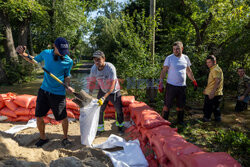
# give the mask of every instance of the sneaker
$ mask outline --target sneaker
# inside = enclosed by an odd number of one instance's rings
[[[44,144],[48,143],[49,139],[42,140],[44,139],[39,139],[39,141],[34,144],[38,147],[42,147]]]
[[[62,142],[61,142],[63,147],[66,147],[72,144],[67,138],[65,139],[63,139]]]
[[[123,127],[118,127],[118,131],[119,135],[124,135],[124,127],[122,126]]]

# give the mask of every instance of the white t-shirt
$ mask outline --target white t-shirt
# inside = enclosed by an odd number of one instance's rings
[[[172,55],[167,56],[164,62],[164,66],[168,66],[169,68],[168,72],[167,83],[168,83],[175,86],[186,86],[186,68],[191,66],[191,63],[187,55],[182,54],[180,57],[176,57],[174,54],[170,54]]]
[[[116,73],[116,69],[114,65],[112,63],[106,62],[105,61],[105,66],[103,70],[99,71],[95,64],[93,65],[91,69],[90,76],[89,75],[90,80],[95,80],[99,83],[98,84],[104,93],[106,93],[108,92],[111,85],[111,82],[114,80],[116,80],[115,87],[112,93],[115,93],[120,90],[120,86],[118,81]]]

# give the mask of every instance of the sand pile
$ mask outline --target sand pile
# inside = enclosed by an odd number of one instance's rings
[[[2,132],[20,123],[12,123],[0,122],[0,166],[19,166],[17,167],[28,166],[32,167],[53,166],[79,166],[79,162],[83,166],[89,167],[91,166],[96,167],[113,166],[111,160],[99,149],[95,149],[83,146],[80,142],[80,131],[79,122],[77,121],[75,122],[71,122],[69,126],[69,139],[72,143],[72,145],[66,148],[62,147],[61,142],[62,136],[63,138],[61,125],[46,125],[46,133],[50,141],[41,148],[34,147],[35,142],[39,139],[39,136],[37,128],[32,128],[21,131],[14,135],[7,134]],[[116,122],[113,120],[106,120],[105,123],[105,129],[108,131],[103,133],[101,137],[96,137],[94,144],[99,144],[103,142],[108,138],[111,133],[116,134],[116,127],[112,125]]]

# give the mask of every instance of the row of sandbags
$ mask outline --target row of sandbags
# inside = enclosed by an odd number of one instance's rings
[[[127,117],[129,121],[130,112],[129,114],[129,107],[128,107],[130,104],[135,102],[135,97],[133,96],[122,96],[121,99],[123,108],[122,106],[122,108],[125,120]],[[109,102],[106,108],[105,109],[104,114],[104,118],[113,118],[114,120],[115,116],[115,112],[116,113],[114,105],[109,101]]]
[[[13,93],[9,92],[11,93],[1,94],[0,95],[0,119],[1,121],[20,122],[18,121],[24,122],[28,122],[30,119],[35,118],[35,112],[36,102],[37,96],[30,95],[26,94],[22,95],[17,95]],[[66,109],[68,117],[74,119],[79,119],[80,111],[78,106],[70,99],[66,99]],[[61,122],[55,120],[51,109],[44,118],[45,123],[57,124]]]
[[[31,119],[36,117],[35,116],[35,112],[36,102],[37,96],[30,95],[26,94],[22,95],[17,95],[13,93],[10,92],[5,94],[0,94],[0,121],[7,120],[5,121],[17,122],[21,121],[22,122],[26,122]],[[80,114],[80,110],[77,104],[75,104],[72,100],[67,98],[66,101],[67,114],[69,118],[78,119]],[[134,96],[122,96],[123,111],[125,116],[129,115],[128,108],[129,104],[133,103],[135,100]],[[105,114],[105,118],[115,118],[115,109],[112,103],[110,101],[107,107],[106,106]],[[55,120],[53,115],[52,110],[50,110],[47,115],[44,119],[45,123],[48,123],[57,124],[61,122],[59,122]]]
[[[226,167],[240,167],[241,165],[234,159],[228,154],[224,152],[205,152],[201,149],[193,144],[186,141],[182,136],[177,133],[177,129],[169,126],[171,123],[165,120],[155,111],[151,108],[145,103],[141,102],[135,102],[129,105],[129,109],[131,118],[134,122],[134,125],[127,129],[125,132],[129,138],[127,139],[139,139],[141,148],[145,156],[148,161],[150,167],[156,167],[160,165],[162,167],[219,167],[217,166]]]

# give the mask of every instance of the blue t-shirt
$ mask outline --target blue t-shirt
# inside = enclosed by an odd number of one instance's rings
[[[37,62],[41,62],[44,61],[44,65],[45,69],[46,69],[53,74],[59,79],[63,82],[64,82],[64,78],[70,76],[70,71],[72,67],[73,63],[72,59],[67,55],[64,56],[65,59],[63,60],[62,61],[59,57],[57,61],[54,60],[54,58],[53,54],[54,54],[53,49],[49,49],[43,51],[38,55],[34,58]],[[42,89],[49,92],[53,94],[60,95],[64,95],[67,93],[66,92],[64,87],[45,72],[44,73],[44,79],[42,83],[41,88]]]

